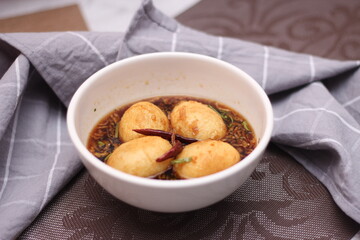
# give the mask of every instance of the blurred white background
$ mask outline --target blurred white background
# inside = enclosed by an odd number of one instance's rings
[[[134,13],[140,5],[141,0],[0,0],[0,18],[4,18],[15,17],[21,15],[33,13],[70,5],[74,4],[78,4],[79,7],[90,31],[125,31]],[[175,17],[201,0],[153,0],[154,5],[163,12],[171,17]]]

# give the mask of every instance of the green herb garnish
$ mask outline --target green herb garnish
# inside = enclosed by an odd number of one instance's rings
[[[209,109],[210,107],[211,109],[219,114],[221,113],[217,110],[217,109],[210,105],[208,105]]]
[[[105,146],[107,144],[103,143],[105,142],[99,141],[97,143],[100,148],[101,146],[101,148]]]
[[[228,111],[217,109],[210,105],[207,106],[219,114],[224,121],[228,127],[231,127],[234,121],[232,117],[229,115],[229,111]]]
[[[171,161],[171,163],[172,165],[184,163],[190,162],[192,159],[192,157],[186,157],[184,158],[176,159]]]
[[[105,157],[104,162],[106,162],[108,160],[112,153],[110,153]]]
[[[243,120],[245,121],[242,121],[242,124],[244,128],[248,131],[250,131],[250,129],[248,125],[247,121]]]
[[[114,133],[115,138],[118,138],[119,136],[119,123],[121,122],[117,122],[116,124],[115,131],[115,135]]]

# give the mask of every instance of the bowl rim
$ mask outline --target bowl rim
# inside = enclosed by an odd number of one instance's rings
[[[155,53],[149,53],[130,57],[113,63],[97,71],[82,83],[73,96],[68,107],[66,119],[68,131],[70,138],[78,152],[82,155],[81,159],[83,163],[85,161],[105,174],[109,175],[113,178],[136,185],[141,185],[145,187],[164,188],[185,188],[210,184],[222,179],[226,179],[253,162],[257,157],[263,153],[270,140],[273,128],[273,110],[269,98],[257,82],[249,75],[239,68],[225,61],[204,55],[194,53],[176,52],[157,52]],[[265,109],[266,121],[264,133],[254,150],[247,156],[239,162],[232,166],[226,169],[216,173],[202,177],[184,180],[175,180],[167,181],[140,177],[129,174],[113,168],[93,156],[83,143],[82,143],[75,127],[75,115],[81,98],[97,79],[110,70],[114,68],[122,67],[123,65],[135,63],[138,61],[147,60],[154,58],[170,58],[186,58],[201,61],[205,61],[220,65],[230,71],[235,72],[245,78],[259,94]]]

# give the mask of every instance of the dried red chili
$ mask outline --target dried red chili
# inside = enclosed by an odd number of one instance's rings
[[[166,160],[170,158],[176,157],[183,149],[183,146],[181,142],[177,140],[175,140],[175,142],[171,149],[167,152],[163,154],[163,155],[156,159],[157,162],[161,162]]]
[[[160,130],[154,129],[134,129],[132,130],[136,132],[147,136],[158,136],[170,141],[171,139],[172,134],[173,133]],[[185,144],[189,144],[198,141],[197,139],[184,137],[180,135],[176,134],[175,135],[175,139]]]

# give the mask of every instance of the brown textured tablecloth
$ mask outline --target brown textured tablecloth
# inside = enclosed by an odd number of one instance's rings
[[[172,214],[155,213],[129,206],[115,199],[98,186],[85,170],[81,171],[22,234],[19,239],[351,239],[359,230],[359,224],[348,217],[337,207],[324,186],[293,159],[271,144],[262,161],[245,184],[232,195],[217,204],[201,210],[184,213]],[[320,56],[339,59],[360,59],[360,43],[359,18],[360,4],[357,0],[241,0],[204,0],[177,18],[184,25],[215,34],[219,34],[267,44],[299,52],[305,52]],[[248,196],[257,196],[256,200]]]

